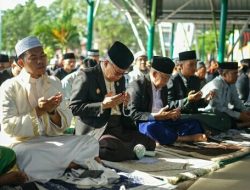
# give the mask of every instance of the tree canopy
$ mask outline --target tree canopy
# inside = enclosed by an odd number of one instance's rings
[[[80,42],[82,38],[86,38],[87,34],[87,9],[88,5],[87,1],[81,0],[55,0],[48,8],[44,7],[37,7],[35,0],[28,0],[25,5],[18,5],[12,10],[5,10],[2,21],[2,31],[3,37],[2,44],[2,49],[14,55],[14,47],[17,41],[29,35],[37,35],[48,51],[53,55],[54,51],[59,48],[63,50],[67,47],[72,49],[76,48],[80,48]],[[97,44],[99,49],[104,53],[106,50],[114,41],[119,40],[123,42],[133,50],[138,51],[139,47],[133,33],[132,29],[125,16],[108,0],[102,0],[98,8],[98,11],[94,19],[94,35],[93,42]],[[138,18],[134,18],[145,47],[146,45],[147,36],[143,25]]]

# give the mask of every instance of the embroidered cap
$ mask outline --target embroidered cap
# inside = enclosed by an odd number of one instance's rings
[[[143,57],[147,57],[147,53],[144,51],[138,51],[138,52],[134,54],[134,60],[135,60],[140,57],[145,56]]]
[[[126,69],[130,66],[134,59],[134,57],[132,53],[127,46],[122,43],[118,41],[116,41],[110,48],[107,53],[109,61],[116,65],[121,69]]]
[[[33,48],[38,47],[42,47],[42,45],[37,37],[33,36],[29,36],[17,42],[16,46],[15,44],[15,49],[17,57],[18,57],[25,52]]]
[[[166,74],[171,74],[175,66],[174,62],[169,58],[168,57],[154,56],[153,55],[152,68],[153,68],[158,71]]]
[[[189,51],[187,51],[181,52],[179,54],[179,61],[192,60],[196,60],[197,59],[196,56],[196,52],[193,50]]]

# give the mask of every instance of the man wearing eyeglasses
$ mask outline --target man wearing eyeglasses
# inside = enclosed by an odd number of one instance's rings
[[[146,135],[160,143],[164,145],[168,144],[172,144],[176,141],[180,142],[207,141],[206,137],[200,123],[196,120],[192,119],[180,119],[181,113],[180,108],[174,108],[174,102],[169,104],[168,103],[168,94],[167,83],[170,78],[175,65],[172,60],[166,57],[154,56],[152,60],[151,70],[150,68],[149,74],[136,80],[129,84],[128,91],[131,95],[132,102],[132,106],[131,108],[132,112],[131,116],[137,123],[140,132]]]
[[[137,144],[141,144],[145,146],[147,150],[154,150],[155,146],[155,142],[149,138],[139,133],[131,119],[127,115],[127,110],[125,109],[129,101],[130,97],[128,93],[124,93],[125,89],[125,80],[123,75],[134,59],[132,52],[122,43],[118,41],[116,41],[107,52],[106,59],[94,67],[79,72],[77,77],[73,84],[70,105],[72,112],[77,118],[76,131],[76,135],[87,134],[93,135],[99,140],[100,148],[99,155],[101,159],[112,161],[119,161],[136,159],[136,155],[133,149]]]

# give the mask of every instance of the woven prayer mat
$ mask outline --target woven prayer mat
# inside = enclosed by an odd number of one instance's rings
[[[218,142],[222,142],[230,144],[237,145],[245,147],[250,147],[250,129],[240,130],[231,129],[226,132],[221,133],[217,135],[212,136],[211,138],[216,141]]]
[[[117,169],[123,171],[128,172],[140,171],[145,172],[153,176],[172,184],[176,184],[181,181],[192,179],[196,179],[198,177],[206,174],[219,168],[219,163],[207,160],[200,159],[182,155],[173,152],[169,152],[164,149],[164,151],[160,151],[157,149],[156,153],[156,157],[145,157],[140,160],[135,160],[120,162],[116,162],[104,161],[104,164],[109,167]]]
[[[166,145],[157,147],[158,151],[167,152],[174,152],[183,155],[187,156],[191,156],[197,158],[214,161],[223,161],[236,158],[241,157],[250,153],[250,148],[239,145],[230,144],[225,142],[199,142],[195,143],[175,143],[172,145]]]

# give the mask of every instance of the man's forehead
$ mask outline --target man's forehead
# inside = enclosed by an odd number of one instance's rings
[[[29,55],[43,54],[44,54],[44,51],[42,47],[37,47],[33,48],[29,50],[26,51],[26,54]]]
[[[109,62],[114,68],[115,66],[115,69],[122,72],[127,71],[124,69],[122,69],[118,67],[118,66],[113,63],[112,64],[109,60]]]
[[[181,61],[183,65],[184,64],[189,64],[187,63],[192,64],[196,64],[197,62],[197,60],[193,59],[194,60],[189,60]]]

